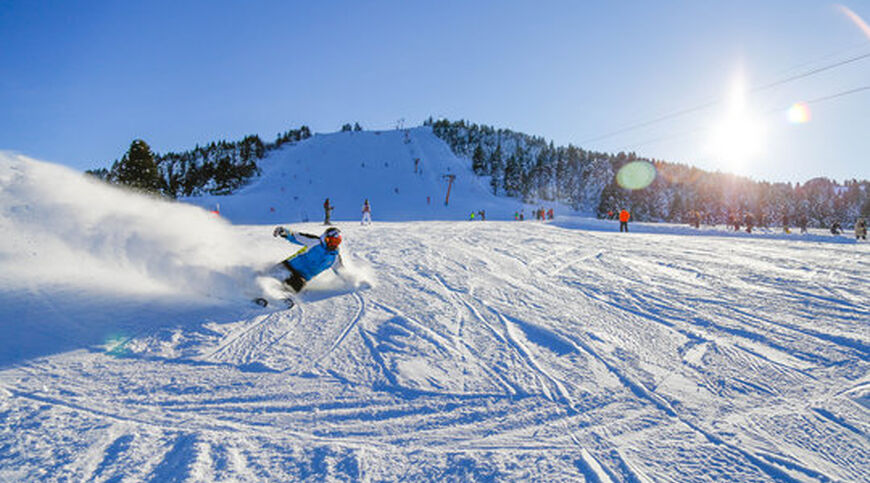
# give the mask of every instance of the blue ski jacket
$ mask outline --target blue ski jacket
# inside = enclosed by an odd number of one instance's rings
[[[301,275],[306,280],[310,280],[317,275],[326,269],[333,268],[336,263],[341,264],[341,257],[338,249],[332,250],[328,249],[318,236],[301,233],[288,232],[285,237],[290,242],[305,246],[285,261],[290,267]]]

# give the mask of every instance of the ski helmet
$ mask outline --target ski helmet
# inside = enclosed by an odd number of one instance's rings
[[[342,240],[341,233],[339,229],[334,227],[330,227],[324,232],[321,237],[321,241],[325,244],[328,249],[333,250],[337,249],[340,244]]]

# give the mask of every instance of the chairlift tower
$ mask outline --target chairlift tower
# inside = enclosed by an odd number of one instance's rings
[[[453,174],[446,174],[442,176],[443,178],[448,180],[448,186],[445,201],[445,205],[446,207],[449,203],[449,198],[452,185],[457,175]]]

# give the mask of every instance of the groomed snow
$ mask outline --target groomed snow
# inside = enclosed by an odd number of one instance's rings
[[[360,227],[357,210],[336,213],[354,281],[369,281],[369,289],[324,274],[294,309],[259,309],[248,302],[254,272],[292,253],[293,246],[270,236],[275,222],[317,234],[323,226],[265,210],[281,187],[270,172],[237,196],[222,198],[222,210],[236,225],[188,204],[157,201],[85,181],[79,174],[17,156],[1,155],[0,170],[0,480],[147,481],[435,480],[742,481],[863,481],[870,472],[870,377],[870,272],[868,244],[832,236],[727,235],[721,230],[632,224],[633,233],[618,234],[615,224],[562,214],[552,222],[460,221],[474,205],[507,219],[520,205],[487,195],[484,187],[460,186],[455,209],[411,221],[414,210],[389,216],[425,192],[403,184],[409,200],[372,199],[376,223]],[[335,203],[362,205],[352,177],[333,176],[331,185],[343,188]],[[333,135],[336,142],[312,140],[305,149],[329,151],[351,136]],[[325,192],[313,190],[304,197],[315,212]],[[247,209],[255,219],[231,218]],[[408,146],[397,133],[393,145]],[[305,147],[302,143],[271,160]]]

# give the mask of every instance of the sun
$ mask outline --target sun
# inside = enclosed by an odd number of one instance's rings
[[[746,100],[746,89],[740,75],[733,84],[731,93],[726,104],[725,112],[710,126],[706,150],[725,167],[731,171],[740,172],[751,162],[758,159],[764,152],[766,133],[766,127],[759,117],[753,113]]]

